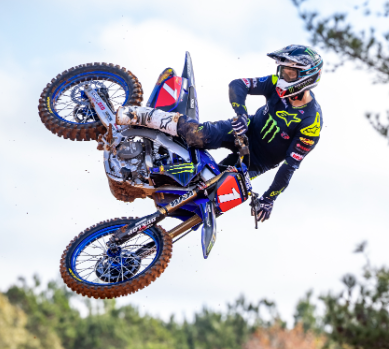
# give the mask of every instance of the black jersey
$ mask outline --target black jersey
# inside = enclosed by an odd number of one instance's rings
[[[264,95],[266,99],[266,105],[258,109],[255,115],[250,116],[249,130],[247,134],[250,141],[250,155],[253,159],[254,163],[257,162],[269,167],[264,170],[273,167],[285,159],[293,168],[298,168],[301,162],[306,155],[311,152],[320,139],[320,132],[323,125],[323,120],[321,108],[315,99],[314,94],[311,92],[313,99],[308,104],[298,107],[293,107],[287,99],[281,99],[278,95],[275,89],[278,77],[273,75],[267,77],[248,79],[241,79],[235,80],[230,83],[230,100],[234,109],[237,114],[247,114],[245,103],[246,95]]]
[[[237,114],[248,114],[245,102],[247,95],[263,95],[266,99],[266,105],[258,109],[255,115],[249,116],[249,125],[247,135],[249,139],[249,143],[251,164],[262,166],[256,170],[260,173],[274,167],[285,160],[284,164],[277,173],[275,180],[266,195],[275,197],[286,187],[295,169],[299,168],[302,161],[316,146],[320,138],[320,133],[323,126],[323,120],[321,108],[311,91],[312,100],[305,105],[298,107],[292,106],[288,100],[280,98],[275,90],[278,79],[277,75],[272,75],[259,78],[238,79],[231,82],[229,86],[230,103]]]

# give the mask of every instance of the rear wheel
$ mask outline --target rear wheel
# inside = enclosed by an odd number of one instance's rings
[[[119,218],[108,221],[102,222],[84,231],[71,241],[63,253],[60,264],[61,275],[66,285],[74,291],[85,296],[96,298],[115,298],[135,292],[147,286],[158,277],[166,268],[170,260],[172,252],[172,241],[169,235],[160,227],[152,227],[141,232],[123,244],[115,252],[108,249],[106,243],[115,231],[125,225],[130,223],[135,219],[129,218]]]
[[[106,130],[96,114],[84,92],[85,85],[89,85],[96,90],[114,113],[118,107],[124,105],[140,105],[143,98],[143,91],[140,83],[136,77],[129,71],[117,65],[102,63],[88,63],[71,68],[60,74],[50,82],[42,92],[38,107],[40,117],[45,126],[52,132],[67,139],[82,141],[96,140],[100,134],[106,133]]]

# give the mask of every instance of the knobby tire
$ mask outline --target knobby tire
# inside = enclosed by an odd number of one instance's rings
[[[69,270],[69,260],[74,249],[85,238],[95,232],[111,225],[120,224],[128,224],[128,220],[135,219],[131,217],[122,217],[101,222],[89,228],[82,232],[72,240],[63,252],[60,263],[60,273],[66,285],[72,290],[77,293],[90,298],[103,299],[110,299],[131,294],[148,286],[162,274],[170,261],[172,254],[172,240],[169,234],[160,226],[156,226],[152,229],[158,230],[162,239],[162,250],[158,258],[151,267],[142,274],[132,279],[119,284],[111,285],[91,285],[76,279],[74,275],[72,276]]]

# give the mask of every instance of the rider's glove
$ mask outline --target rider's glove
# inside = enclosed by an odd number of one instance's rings
[[[271,199],[267,197],[262,197],[259,199],[255,199],[255,210],[253,206],[252,209],[252,215],[256,214],[256,218],[258,222],[259,221],[263,222],[268,219],[269,219],[273,208],[274,200]]]
[[[243,114],[241,115],[237,115],[237,117],[231,121],[231,123],[232,127],[236,134],[240,136],[245,134],[248,130],[248,126],[247,121],[248,123],[248,119],[247,115]]]

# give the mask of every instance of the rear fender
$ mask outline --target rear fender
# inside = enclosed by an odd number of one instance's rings
[[[185,114],[189,117],[198,121],[199,121],[199,112],[197,96],[193,67],[192,61],[189,52],[186,52],[184,66],[182,74],[183,78],[187,79],[188,83],[188,96],[187,101],[186,110]]]

